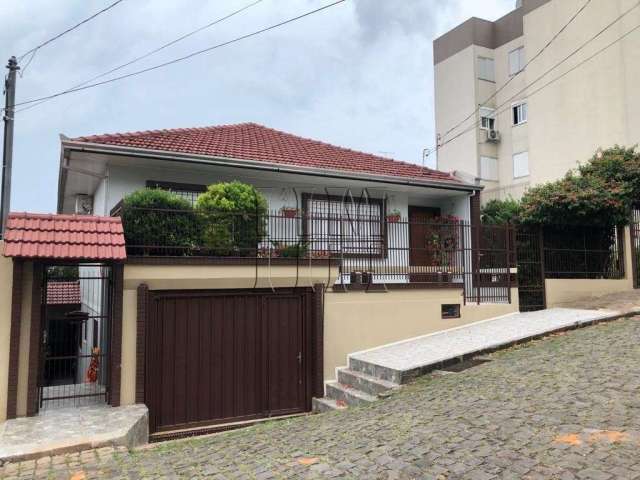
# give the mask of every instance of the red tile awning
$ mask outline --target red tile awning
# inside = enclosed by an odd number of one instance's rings
[[[36,259],[103,260],[126,260],[125,240],[120,218],[116,217],[19,213],[9,213],[4,240],[4,257]]]

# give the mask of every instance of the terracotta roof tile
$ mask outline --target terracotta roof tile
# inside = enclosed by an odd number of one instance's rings
[[[283,132],[253,123],[196,128],[186,128],[87,136],[74,139],[74,141],[127,147],[148,150],[191,154],[296,166],[301,167],[347,171],[427,181],[435,181],[456,184],[462,183],[450,174],[412,164],[336,146]]]
[[[51,281],[47,283],[47,304],[50,305],[77,304],[81,304],[81,298],[80,281]]]
[[[124,234],[120,218],[116,217],[104,217],[65,215],[49,215],[25,213],[9,213],[4,239],[4,255],[8,257],[60,259],[117,260],[122,260],[126,259]]]

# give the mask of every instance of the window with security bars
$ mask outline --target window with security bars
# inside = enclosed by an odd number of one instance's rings
[[[194,207],[200,195],[206,191],[207,187],[203,185],[193,184],[186,184],[169,182],[153,181],[147,181],[146,184],[147,188],[157,188],[169,191],[182,198],[190,202]]]
[[[306,231],[310,249],[315,252],[327,252],[331,254],[341,254],[349,256],[382,256],[384,252],[383,202],[379,200],[346,200],[323,197],[307,199],[306,206],[307,223]]]

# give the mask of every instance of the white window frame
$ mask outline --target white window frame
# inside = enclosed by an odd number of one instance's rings
[[[517,126],[522,125],[528,122],[528,101],[519,101],[521,102],[516,102],[512,104],[511,108],[512,124],[514,127]],[[516,115],[518,116],[518,120],[516,122]]]
[[[516,179],[527,178],[530,174],[528,150],[523,151],[512,154],[512,158],[513,178]],[[518,171],[516,170],[521,170],[516,168],[516,159],[522,156],[526,154],[526,173]]]
[[[526,63],[525,58],[524,45],[513,50],[508,53],[508,58],[509,76],[513,76],[517,75],[524,70]],[[514,64],[513,60],[517,60],[517,65]]]
[[[477,56],[478,74],[478,79],[495,83],[495,61],[493,58],[482,56]],[[490,62],[491,66],[490,70],[489,75],[483,75],[483,70],[482,66],[483,62]]]
[[[480,129],[488,131],[496,129],[496,110],[492,108],[486,107],[480,107],[479,111],[480,113]],[[485,125],[485,119],[488,120]]]
[[[480,157],[480,176],[481,180],[490,181],[496,182],[499,181],[498,160],[496,157],[487,156],[482,154]],[[482,168],[486,166],[486,161],[492,161],[493,163],[492,168]],[[493,170],[494,176],[488,176],[486,170]]]

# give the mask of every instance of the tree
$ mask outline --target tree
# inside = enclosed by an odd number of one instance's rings
[[[519,220],[521,207],[518,201],[510,197],[504,200],[499,200],[495,199],[488,202],[482,209],[481,215],[482,223],[492,225],[501,225],[509,223],[517,223]]]

